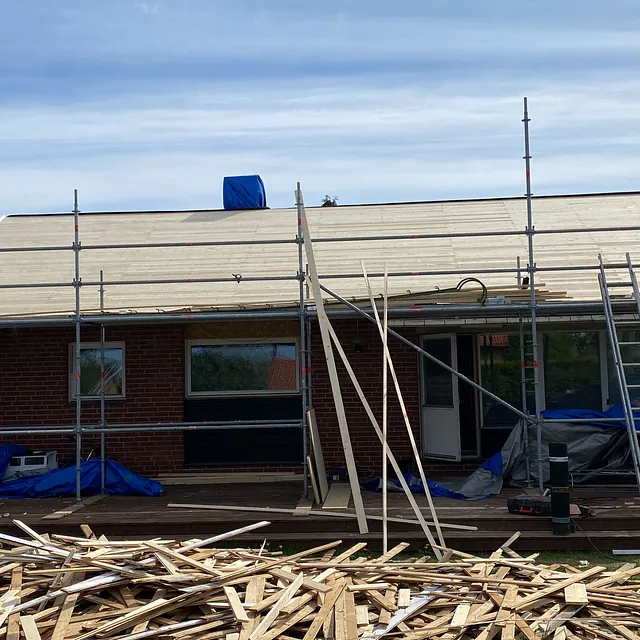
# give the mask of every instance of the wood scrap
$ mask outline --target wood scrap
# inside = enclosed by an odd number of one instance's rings
[[[325,500],[329,490],[326,470],[319,431],[315,415],[315,409],[311,408],[307,413],[307,421],[316,471],[318,479],[318,487],[321,501]]]
[[[338,509],[347,509],[349,505],[349,501],[351,496],[351,486],[347,483],[333,482],[330,487],[322,508],[327,510]]]
[[[20,522],[14,522],[26,537],[3,535],[0,551],[0,637],[33,640],[141,640],[155,637],[164,640],[311,640],[322,638],[375,640],[379,638],[462,640],[532,640],[536,638],[638,640],[640,623],[640,573],[631,564],[617,570],[596,567],[580,570],[570,565],[537,563],[537,558],[503,555],[504,546],[487,558],[448,549],[444,561],[427,562],[422,559],[396,559],[408,546],[401,543],[379,558],[353,557],[367,546],[360,542],[343,551],[338,541],[291,555],[243,547],[215,547],[216,543],[259,527],[263,522],[205,539],[182,542],[160,539],[136,541],[96,538],[89,529],[83,529],[86,537],[41,534]]]

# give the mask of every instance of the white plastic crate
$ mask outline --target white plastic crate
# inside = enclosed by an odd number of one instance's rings
[[[15,456],[11,458],[10,463],[4,476],[4,480],[7,480],[23,476],[36,475],[44,474],[53,469],[57,469],[58,467],[56,450],[48,452],[37,452],[27,455]]]

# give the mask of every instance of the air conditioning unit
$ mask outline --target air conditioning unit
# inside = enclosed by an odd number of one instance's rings
[[[52,451],[48,452],[36,452],[26,455],[15,456],[11,458],[9,465],[5,474],[3,480],[8,480],[24,476],[37,475],[42,475],[53,469],[58,469],[57,456],[57,452]]]

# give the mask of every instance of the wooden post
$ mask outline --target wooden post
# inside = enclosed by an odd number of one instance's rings
[[[383,309],[383,387],[382,396],[383,404],[382,425],[383,435],[382,466],[382,495],[383,523],[382,527],[383,533],[383,553],[387,553],[388,549],[388,526],[387,521],[388,499],[388,475],[387,456],[386,451],[388,446],[387,442],[388,436],[388,365],[386,356],[388,335],[387,331],[388,309],[388,271],[387,264],[385,261],[384,270]]]
[[[368,526],[357,473],[340,386],[329,332],[330,323],[325,310],[318,278],[318,274],[300,184],[298,183],[296,191],[296,201],[298,212],[298,225],[302,231],[309,268],[309,278],[314,299],[330,381],[340,432],[351,489],[360,533],[364,534],[368,533]]]

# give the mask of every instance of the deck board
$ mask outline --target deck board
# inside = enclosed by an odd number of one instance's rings
[[[128,537],[154,535],[181,537],[213,535],[260,519],[258,513],[250,513],[167,508],[169,502],[274,507],[295,510],[302,494],[302,484],[298,482],[277,483],[167,486],[164,495],[158,497],[110,496],[57,520],[42,519],[47,515],[74,504],[73,498],[0,500],[0,532],[18,534],[11,519],[18,518],[38,531],[78,535],[80,525],[86,523],[99,535]],[[441,521],[455,524],[471,524],[479,527],[477,532],[445,531],[447,542],[458,549],[493,549],[517,531],[523,534],[514,544],[514,549],[535,550],[546,548],[589,549],[591,544],[582,531],[567,537],[552,536],[550,519],[508,514],[506,507],[507,497],[521,493],[516,489],[507,489],[499,496],[471,503],[444,498],[434,498]],[[640,497],[633,488],[581,488],[573,492],[573,501],[591,506],[597,513],[595,518],[577,521],[581,528],[602,548],[638,548],[636,532],[640,527]],[[269,528],[245,537],[247,541],[268,538],[275,541],[308,543],[337,539],[350,540],[368,540],[373,548],[380,542],[380,522],[370,521],[371,534],[360,537],[355,519],[314,516],[315,506],[305,517],[271,513],[263,517],[272,523]],[[389,523],[390,539],[424,545],[424,535],[419,526],[399,523]],[[404,494],[390,493],[389,498],[389,516],[396,518],[415,519]],[[367,514],[382,515],[381,495],[364,490],[363,496]],[[425,497],[417,496],[418,503],[428,517],[428,507]],[[352,507],[344,513],[354,513]]]

